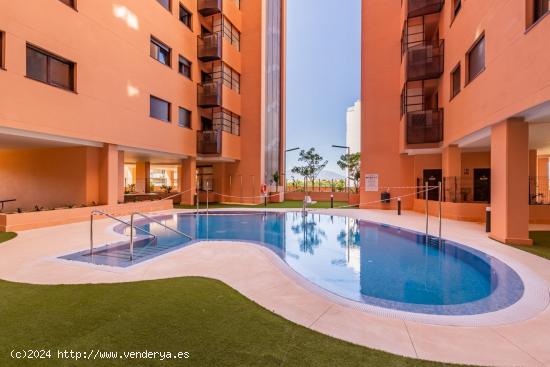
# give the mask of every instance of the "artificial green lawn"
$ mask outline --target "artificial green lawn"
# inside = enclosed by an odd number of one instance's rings
[[[513,246],[519,249],[529,252],[536,255],[550,260],[550,231],[532,231],[529,235],[534,242],[533,246]]]
[[[249,205],[227,204],[223,204],[211,203],[208,207],[213,209],[224,208],[252,208],[261,209],[265,207],[264,204],[256,205]],[[280,203],[268,203],[267,206],[269,208],[302,208],[302,201],[287,201]],[[330,202],[317,202],[316,204],[310,205],[309,204],[308,208],[330,208]],[[334,208],[345,206],[349,208],[349,204],[346,202],[334,201]],[[193,209],[197,206],[182,205],[176,205],[173,207],[180,209]],[[205,209],[207,204],[203,203],[199,205],[201,209]]]
[[[42,286],[0,282],[0,366],[127,366],[276,366],[444,366],[440,364],[400,357],[343,342],[294,324],[262,308],[219,281],[202,278],[192,277],[118,284]],[[93,350],[125,352],[138,351],[189,352],[189,359],[164,361],[142,360],[125,360],[57,360],[57,349],[83,352]],[[9,353],[14,349],[52,349],[52,360],[12,360]]]
[[[16,237],[17,235],[16,233],[12,232],[0,232],[0,243],[7,241]]]

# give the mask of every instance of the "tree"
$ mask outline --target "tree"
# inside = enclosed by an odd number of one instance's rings
[[[318,175],[326,166],[329,162],[327,160],[323,160],[323,157],[318,154],[314,148],[310,148],[308,151],[302,150],[300,151],[298,161],[305,164],[302,166],[297,166],[292,168],[291,172],[298,174],[302,176],[307,180],[313,181]]]
[[[360,181],[360,157],[361,159],[360,153],[353,153],[349,154],[345,154],[341,156],[337,164],[342,170],[348,170],[349,179],[353,181],[355,189],[357,190],[358,185]]]

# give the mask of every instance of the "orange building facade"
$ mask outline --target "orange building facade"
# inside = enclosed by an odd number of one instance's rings
[[[545,0],[514,0],[505,2],[497,0],[363,0],[362,35],[362,177],[377,176],[380,189],[389,188],[392,197],[403,196],[403,208],[425,211],[425,195],[418,186],[442,184],[443,215],[457,220],[484,221],[486,207],[491,207],[491,237],[501,242],[515,244],[530,244],[528,228],[530,222],[547,223],[550,218],[550,203],[548,170],[550,147],[550,49],[547,44],[550,33],[549,1]],[[362,207],[394,208],[396,202],[368,204],[379,199],[381,193],[367,190],[366,183],[361,193]],[[435,189],[428,192],[428,210],[436,214],[439,191]]]
[[[284,172],[284,86],[285,0],[279,0],[93,0],[47,0],[36,3],[0,0],[0,180],[0,200],[16,199],[5,204],[4,212],[86,205],[108,205],[181,193],[181,203],[194,204],[196,192],[203,201],[207,190],[211,201],[259,203],[262,185],[271,185],[273,172]]]

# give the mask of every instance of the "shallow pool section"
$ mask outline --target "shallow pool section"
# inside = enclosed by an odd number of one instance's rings
[[[92,257],[89,250],[66,256],[62,258],[106,265],[125,267],[142,262],[202,240],[229,240],[250,242],[270,248],[298,274],[312,283],[336,295],[354,301],[397,310],[429,314],[454,315],[472,315],[500,310],[517,302],[523,294],[524,286],[518,274],[504,263],[486,254],[463,245],[430,237],[412,231],[345,217],[316,214],[303,215],[299,212],[212,212],[208,215],[182,214],[160,217],[164,223],[190,235],[196,240],[188,240],[154,223],[138,222],[139,226],[156,235],[156,240],[142,235],[136,243],[134,260],[129,261],[129,246],[126,241],[95,249]],[[114,228],[121,233],[129,233],[123,224]]]

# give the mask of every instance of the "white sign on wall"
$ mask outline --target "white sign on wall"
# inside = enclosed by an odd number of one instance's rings
[[[365,174],[365,191],[368,192],[378,192],[379,190],[379,175],[377,174]]]

